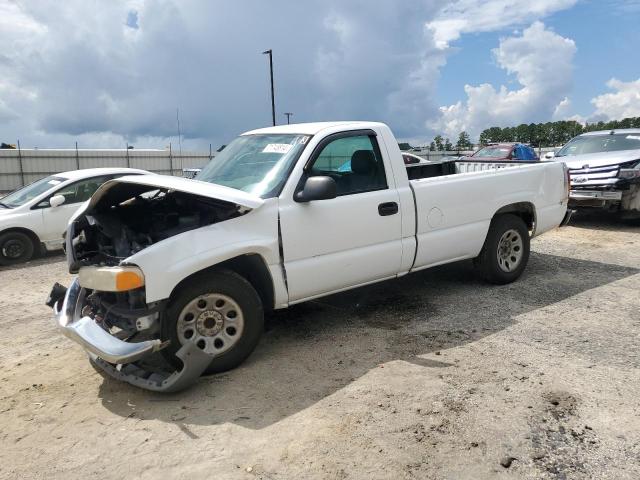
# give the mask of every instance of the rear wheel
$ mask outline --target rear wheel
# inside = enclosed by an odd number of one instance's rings
[[[476,259],[476,265],[484,279],[492,283],[499,284],[511,283],[519,278],[523,272],[527,264],[530,252],[530,236],[526,225],[520,217],[510,214],[504,214],[493,219],[482,250],[480,254]]]
[[[181,367],[180,362],[175,354],[186,343],[193,343],[201,350],[211,356],[211,363],[204,374],[220,373],[234,368],[243,362],[255,348],[262,333],[264,321],[262,304],[259,295],[246,279],[232,271],[221,270],[209,274],[198,276],[182,287],[168,307],[162,321],[161,336],[163,341],[170,340],[169,346],[162,351],[168,361],[177,367]]]
[[[8,232],[0,235],[0,265],[12,265],[28,261],[32,258],[35,248],[33,242],[29,236],[21,232]]]

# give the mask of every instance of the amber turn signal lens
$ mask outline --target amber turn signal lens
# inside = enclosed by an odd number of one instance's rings
[[[126,291],[135,289],[144,286],[144,279],[135,272],[131,271],[122,271],[117,274],[115,281],[116,291]]]

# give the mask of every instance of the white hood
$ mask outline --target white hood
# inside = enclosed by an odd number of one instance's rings
[[[212,198],[236,204],[249,209],[256,209],[264,203],[263,199],[255,195],[239,190],[215,184],[179,177],[151,174],[153,175],[138,175],[124,176],[108,182],[101,186],[92,198],[90,202],[91,207],[102,197],[102,193],[107,191],[113,185],[119,183],[124,183],[141,185],[155,187],[163,189],[180,191],[200,196]]]
[[[571,169],[581,169],[587,165],[590,168],[612,165],[616,165],[622,163],[635,160],[640,160],[640,150],[621,150],[623,151],[601,152],[588,154],[554,157],[554,160],[565,163]]]

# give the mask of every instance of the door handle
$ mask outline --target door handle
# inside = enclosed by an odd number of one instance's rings
[[[386,202],[378,205],[378,211],[380,216],[386,216],[393,215],[397,213],[398,213],[398,204],[395,202]]]

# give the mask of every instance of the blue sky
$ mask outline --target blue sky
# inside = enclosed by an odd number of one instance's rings
[[[387,121],[400,138],[423,144],[439,133],[454,138],[464,129],[475,138],[483,128],[564,119],[584,121],[640,116],[640,33],[640,0],[380,0],[234,1],[178,0],[51,1],[43,0],[0,0],[0,127],[1,142],[20,140],[25,147],[72,147],[77,140],[81,147],[161,147],[177,142],[176,108],[180,109],[183,145],[196,150],[225,143],[240,132],[269,124],[270,112],[267,61],[260,51],[274,49],[277,120],[284,123],[283,111],[294,112],[293,121],[356,119]]]
[[[590,100],[603,92],[603,86],[612,76],[625,81],[637,80],[640,76],[640,62],[633,60],[640,56],[640,2],[625,2],[617,0],[583,0],[571,8],[559,11],[545,18],[545,25],[564,37],[573,39],[578,47],[574,60],[574,79],[571,96],[575,114],[588,118],[593,110]],[[448,59],[439,82],[437,98],[442,105],[458,102],[466,84],[473,78],[473,83],[490,83],[496,85],[513,83],[514,79],[496,64],[490,52],[498,44],[500,37],[510,34],[513,29],[508,28],[500,31],[469,34],[452,44],[457,49]],[[549,65],[549,74],[553,74],[553,66]]]
[[[574,39],[578,48],[575,60],[575,79],[572,93],[577,114],[587,117],[592,110],[590,99],[602,93],[602,87],[612,76],[624,81],[637,80],[640,76],[640,62],[633,60],[640,55],[640,2],[625,2],[617,0],[591,0],[582,2],[569,10],[559,12],[549,18],[545,23],[564,36]]]

